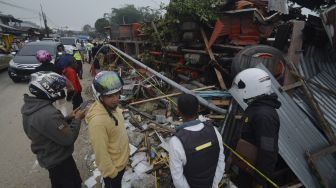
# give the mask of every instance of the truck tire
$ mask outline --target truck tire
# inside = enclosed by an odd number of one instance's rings
[[[233,77],[234,76],[238,73],[248,68],[252,68],[256,66],[257,64],[262,63],[264,64],[267,69],[271,72],[278,81],[282,81],[283,79],[284,74],[286,66],[285,66],[287,61],[283,53],[279,50],[271,46],[265,45],[252,45],[254,46],[249,46],[243,49],[236,54],[232,61],[231,69],[231,73]]]

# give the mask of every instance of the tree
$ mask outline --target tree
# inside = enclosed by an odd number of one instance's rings
[[[90,33],[88,32],[92,31],[92,27],[88,24],[87,24],[83,26],[82,31],[86,33]]]
[[[171,0],[168,6],[165,8],[169,17],[173,17],[178,19],[189,18],[194,18],[194,20],[198,20],[207,22],[216,20],[217,16],[218,13],[225,8],[225,6],[233,2],[232,0],[206,0],[208,1],[200,0]]]
[[[148,22],[152,21],[160,17],[161,14],[159,10],[152,9],[148,6],[144,7],[141,7],[138,9],[142,15],[143,20],[141,21]]]
[[[111,16],[112,16],[110,19],[111,23],[118,24],[128,24],[142,21],[143,20],[143,16],[139,10],[134,7],[136,6],[132,5],[126,5],[125,7],[117,9],[118,8],[112,8],[112,12]]]
[[[100,18],[96,20],[95,24],[95,28],[98,33],[105,34],[105,30],[104,28],[109,26],[110,25],[109,21],[104,18]]]

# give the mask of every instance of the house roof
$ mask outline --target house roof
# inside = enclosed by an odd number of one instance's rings
[[[17,19],[12,16],[13,15],[9,15],[1,14],[0,12],[0,17],[1,19],[5,19],[7,21],[17,22],[21,23],[23,21],[18,19]]]

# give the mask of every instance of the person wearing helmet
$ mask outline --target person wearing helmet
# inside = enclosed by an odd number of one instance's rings
[[[257,150],[255,165],[256,168],[269,178],[273,178],[273,173],[277,162],[278,152],[278,143],[280,123],[279,117],[276,110],[280,108],[281,104],[278,100],[276,94],[271,91],[271,79],[267,72],[257,68],[249,68],[238,73],[234,79],[230,92],[237,100],[244,101],[247,105],[242,118],[241,139],[242,139],[256,146]],[[265,179],[255,173],[248,173],[240,169],[238,179],[238,187],[258,187],[268,187],[267,182]]]
[[[81,94],[82,88],[76,72],[76,71],[78,64],[74,61],[69,61],[69,65],[65,65],[67,66],[63,69],[63,73],[65,77],[69,80],[71,84],[73,89],[68,91],[67,94],[67,101],[72,100],[73,108],[73,110],[77,108],[82,104],[83,100]]]
[[[176,128],[176,134],[170,139],[169,143],[170,147],[169,151],[170,161],[170,169],[173,181],[176,188],[186,188],[190,187],[195,188],[217,188],[223,176],[225,164],[224,163],[223,143],[221,135],[211,122],[202,122],[197,119],[198,115],[199,105],[198,99],[194,96],[189,94],[183,94],[178,99],[178,113],[182,116],[183,124]]]
[[[55,68],[56,66],[57,72],[58,74],[62,74],[65,67],[71,66],[72,62],[76,62],[75,58],[73,56],[73,48],[71,47],[67,47],[69,48],[65,48],[65,53],[61,55],[55,63]]]
[[[41,50],[37,51],[35,56],[37,60],[41,63],[41,65],[35,68],[36,73],[37,72],[42,71],[51,71],[57,73],[57,70],[54,64],[52,62],[51,64],[52,56],[48,51],[44,50]]]
[[[92,51],[93,45],[89,40],[85,45],[86,50],[88,54],[88,63],[90,64],[91,63],[92,55]]]
[[[89,109],[85,119],[88,125],[89,138],[96,157],[96,163],[103,177],[106,188],[121,188],[121,182],[128,160],[130,150],[128,137],[124,122],[124,119],[122,114],[122,110],[118,108],[119,99],[123,85],[123,81],[118,74],[112,71],[102,71],[96,75],[93,81],[92,87],[95,99],[96,100]]]
[[[73,56],[75,59],[78,65],[77,72],[78,75],[81,80],[82,78],[83,71],[83,67],[82,58],[80,52],[78,49],[79,48],[75,48],[73,52]]]
[[[29,90],[32,95],[24,94],[24,104],[21,109],[24,131],[25,133],[31,141],[31,150],[37,157],[40,166],[48,170],[52,187],[63,188],[80,188],[82,181],[75,162],[72,156],[74,149],[74,143],[78,136],[82,119],[84,118],[86,112],[79,110],[75,110],[65,118],[60,111],[53,106],[53,102],[65,97],[64,90],[63,90],[66,85],[66,79],[62,76],[52,72],[38,72],[32,74],[30,83],[29,84]]]

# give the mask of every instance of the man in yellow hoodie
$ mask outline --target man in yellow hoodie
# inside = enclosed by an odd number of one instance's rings
[[[129,157],[129,142],[127,132],[125,127],[124,120],[121,110],[117,107],[121,91],[123,84],[122,80],[117,73],[110,71],[102,71],[96,75],[93,81],[92,87],[96,101],[91,106],[87,114],[85,119],[88,124],[89,135],[92,147],[96,156],[96,163],[102,174],[106,188],[121,188],[121,182]]]

